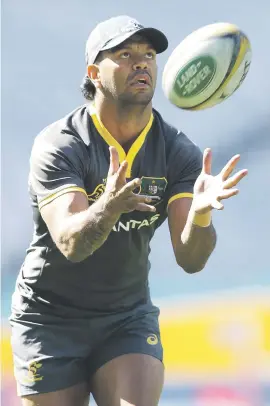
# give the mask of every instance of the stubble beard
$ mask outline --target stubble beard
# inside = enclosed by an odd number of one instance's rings
[[[143,93],[139,93],[135,94],[129,93],[124,93],[117,97],[116,96],[116,101],[122,109],[126,110],[127,109],[129,110],[133,108],[131,107],[137,108],[141,106],[142,110],[143,109],[151,103],[153,98],[154,92],[152,91],[153,92]]]
[[[104,97],[109,101],[117,106],[117,109],[122,116],[122,112],[125,115],[132,113],[138,114],[142,113],[145,109],[152,101],[154,94],[154,90],[152,87],[151,91],[134,93],[126,91],[120,94],[118,93],[116,87],[109,87],[104,87],[102,92]]]

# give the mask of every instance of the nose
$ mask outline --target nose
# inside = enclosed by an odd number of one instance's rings
[[[142,59],[140,60],[136,60],[138,61],[134,62],[133,66],[133,70],[147,70],[148,66],[147,62],[145,61],[147,60]]]

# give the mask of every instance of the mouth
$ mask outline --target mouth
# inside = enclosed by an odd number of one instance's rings
[[[148,74],[137,74],[134,79],[131,83],[131,86],[134,86],[142,88],[150,87],[151,86],[151,82],[150,77]]]

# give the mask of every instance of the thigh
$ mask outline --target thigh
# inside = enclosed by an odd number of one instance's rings
[[[157,406],[159,401],[163,385],[164,377],[164,368],[162,362],[158,359],[149,355],[143,354],[126,354],[111,360],[101,367],[93,376],[91,383],[91,391],[98,406]]]
[[[86,383],[75,385],[69,388],[54,392],[34,395],[26,396],[22,398],[22,406],[88,406],[89,402],[89,392]]]
[[[159,314],[159,310],[152,306],[141,306],[131,311],[124,312],[120,314],[114,314],[103,318],[102,322],[96,327],[100,332],[100,342],[95,348],[88,360],[87,367],[88,373],[90,377],[101,367],[111,360],[126,354],[144,354],[149,355],[161,361],[163,360],[163,351],[158,320]]]
[[[18,318],[13,315],[9,318],[12,328],[11,341],[14,365],[14,372],[17,383],[17,391],[19,396],[30,396],[54,393],[52,396],[59,396],[55,394],[79,384],[84,384],[89,381],[89,377],[86,367],[86,361],[91,343],[88,339],[87,330],[81,322],[77,321],[68,320],[52,315],[46,315],[38,313],[25,313]]]

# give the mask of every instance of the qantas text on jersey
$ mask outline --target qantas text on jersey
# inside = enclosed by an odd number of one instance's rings
[[[145,219],[141,221],[136,220],[132,220],[132,219],[124,223],[123,223],[120,221],[114,226],[112,230],[116,232],[125,231],[127,232],[131,230],[132,229],[139,229],[146,226],[147,227],[151,226],[155,221],[157,221],[160,216],[160,214],[156,214],[149,219],[150,220]]]

